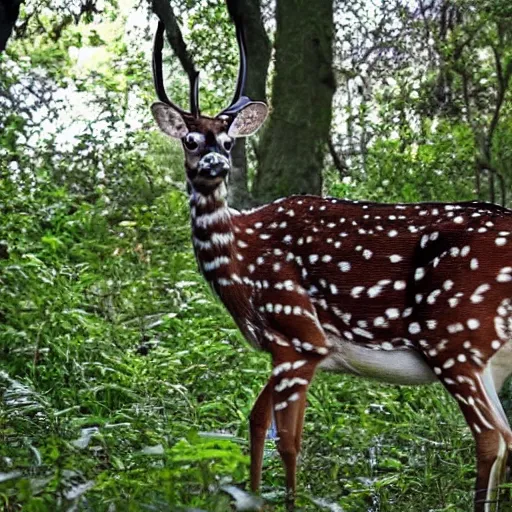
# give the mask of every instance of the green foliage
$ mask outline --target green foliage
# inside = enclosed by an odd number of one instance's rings
[[[473,199],[473,178],[471,173],[462,173],[461,169],[471,169],[474,165],[474,144],[468,127],[463,125],[455,126],[447,123],[437,127],[435,132],[428,133],[424,139],[405,144],[403,139],[379,139],[370,147],[365,159],[364,168],[352,172],[350,179],[340,182],[334,174],[327,174],[327,186],[334,196],[362,198],[384,202],[452,201]]]
[[[22,23],[30,19],[26,38],[13,40],[0,68],[1,105],[0,130],[0,509],[8,511],[94,510],[101,511],[197,509],[224,512],[237,500],[229,484],[245,489],[248,481],[248,414],[271,369],[266,356],[252,351],[200,277],[191,251],[187,202],[184,192],[181,149],[154,133],[146,109],[153,98],[146,52],[149,40],[144,28],[129,41],[117,5],[108,2],[104,14],[85,13],[82,19],[96,26],[74,25],[70,13],[48,7],[36,17],[29,8],[22,16]],[[468,510],[472,501],[473,443],[457,408],[440,387],[414,389],[385,386],[337,375],[319,374],[310,390],[299,479],[300,510],[386,511]],[[399,95],[384,90],[375,99],[380,121],[371,120],[369,105],[358,105],[357,117],[374,136],[365,153],[354,158],[349,176],[341,181],[329,169],[325,189],[332,195],[391,201],[470,199],[473,194],[474,134],[465,120],[427,115],[434,72],[430,72],[418,92],[405,71],[398,77]],[[191,46],[204,77],[204,107],[217,110],[231,94],[237,63],[233,34],[221,2],[178,2],[189,29]],[[273,442],[268,441],[262,490],[269,510],[283,511],[284,474]],[[493,146],[495,160],[506,177],[512,149],[510,106],[506,103]],[[95,51],[98,61],[90,68],[78,66],[76,54]],[[177,99],[186,101],[186,91],[178,78],[169,84]],[[413,112],[422,114],[420,124],[406,117]],[[211,25],[218,45],[210,49]],[[493,75],[488,67],[480,72],[484,78]]]
[[[0,416],[2,470],[14,477],[1,483],[6,507],[22,506],[35,510],[45,502],[48,510],[85,485],[94,510],[106,509],[111,501],[122,507],[128,501],[155,503],[163,499],[169,504],[188,501],[189,484],[198,486],[198,493],[207,494],[209,482],[219,474],[243,478],[247,461],[237,444],[227,439],[207,439],[194,434],[198,427],[225,417],[228,428],[234,410],[238,421],[248,411],[238,412],[239,404],[248,405],[255,396],[241,389],[226,406],[212,407],[207,398],[220,392],[220,365],[213,369],[204,363],[212,358],[229,367],[236,354],[231,344],[240,342],[238,335],[198,278],[190,249],[186,205],[181,193],[168,188],[148,198],[141,184],[147,171],[139,160],[130,165],[123,150],[116,154],[126,173],[124,183],[115,189],[115,198],[107,208],[104,195],[82,203],[82,195],[57,186],[53,180],[40,180],[28,203],[24,195],[15,193],[4,176],[0,199],[4,212],[0,235],[8,247],[9,257],[1,261],[1,283],[2,325],[0,329],[0,350],[3,368],[0,378],[4,403]],[[224,371],[225,387],[234,377]],[[225,502],[225,496],[210,499],[211,503]],[[37,483],[29,468],[37,466]],[[157,182],[157,167],[151,167],[152,177]],[[217,324],[228,324],[229,328],[218,330]],[[84,428],[96,428],[90,436]],[[18,467],[28,471],[17,476]],[[124,194],[130,186],[133,195]]]
[[[0,414],[0,494],[7,510],[49,510],[78,503],[94,510],[139,510],[147,506],[166,511],[182,505],[220,511],[228,509],[229,497],[220,490],[224,483],[247,481],[247,415],[270,369],[265,358],[249,349],[197,274],[188,239],[186,203],[181,192],[165,190],[148,204],[143,193],[127,207],[123,220],[112,214],[105,215],[103,202],[75,204],[78,197],[47,182],[32,199],[32,207],[2,193],[1,202],[11,201],[0,235],[8,244],[10,257],[1,262],[1,298],[3,322],[0,332],[2,407]],[[471,444],[453,405],[440,389],[417,390],[385,387],[330,375],[320,375],[311,391],[300,480],[303,509],[315,509],[318,496],[338,503],[350,510],[366,510],[370,504],[394,503],[393,510],[411,510],[426,486],[437,491],[423,494],[425,507],[435,507],[441,502],[470,503]],[[282,469],[274,451],[266,457],[265,490],[283,487]],[[283,496],[266,496],[278,504]],[[446,446],[440,459],[439,446]]]
[[[2,319],[0,334],[2,408],[0,412],[0,497],[6,510],[52,510],[74,506],[96,510],[174,510],[191,507],[222,512],[230,507],[231,498],[224,485],[233,482],[243,487],[248,478],[247,418],[250,408],[269,373],[269,360],[249,348],[197,273],[190,245],[186,198],[162,174],[163,159],[179,160],[179,152],[156,138],[147,136],[148,154],[131,159],[124,146],[105,148],[101,155],[114,180],[99,190],[92,177],[82,181],[63,176],[59,183],[51,165],[39,174],[37,188],[23,187],[4,174],[0,194],[3,213],[0,235],[8,247],[8,257],[0,261],[0,299]],[[322,510],[321,499],[338,503],[348,510],[392,510],[410,510],[421,501],[423,509],[450,510],[449,503],[471,503],[472,444],[454,405],[440,388],[416,389],[385,387],[349,378],[320,374],[311,389],[299,483],[302,510]],[[264,497],[280,511],[282,503],[283,472],[272,442],[265,458]],[[173,163],[171,178],[182,174]],[[154,182],[153,194],[147,182]]]
[[[356,1],[349,9],[349,15],[336,21],[341,44],[334,47],[340,61],[339,81],[336,110],[339,118],[335,131],[339,153],[346,152],[349,168],[342,172],[357,181],[383,173],[371,162],[376,156],[381,163],[391,157],[386,151],[379,153],[378,148],[383,146],[406,157],[391,160],[401,176],[403,163],[409,166],[410,184],[399,183],[398,196],[408,200],[413,197],[421,199],[459,199],[472,197],[509,204],[512,179],[510,160],[506,155],[510,146],[510,95],[512,87],[512,49],[511,12],[509,3],[501,0],[413,2],[384,3],[374,10],[365,9],[366,1]],[[368,183],[367,191],[380,199],[387,200]],[[434,180],[433,172],[443,173],[434,188],[427,183]],[[449,137],[463,146],[443,142],[442,137]],[[432,153],[444,153],[445,163],[437,154],[432,157]],[[453,165],[459,157],[459,168]],[[435,167],[443,163],[449,168]],[[424,155],[425,146],[432,146]],[[341,126],[342,137],[336,133]]]

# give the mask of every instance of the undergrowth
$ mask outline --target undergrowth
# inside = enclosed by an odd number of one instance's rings
[[[0,277],[0,509],[7,511],[84,510],[88,511],[185,510],[227,511],[248,497],[236,491],[248,485],[248,414],[270,371],[268,357],[251,349],[199,276],[190,246],[187,204],[183,192],[168,184],[149,194],[134,195],[120,210],[101,194],[89,200],[43,180],[36,189],[26,193],[8,180],[2,180],[0,190],[2,207]],[[298,486],[299,510],[392,511],[450,511],[471,509],[474,469],[473,441],[457,409],[441,387],[415,388],[385,386],[349,377],[320,373],[310,389]],[[263,480],[265,510],[283,510],[283,471],[272,441],[268,443]]]

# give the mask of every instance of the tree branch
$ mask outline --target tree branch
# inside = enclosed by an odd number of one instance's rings
[[[490,156],[494,134],[496,130],[500,120],[501,111],[510,80],[512,71],[512,66],[509,62],[509,64],[504,72],[501,60],[502,57],[497,47],[493,46],[492,48],[495,59],[498,85],[497,97],[492,119],[490,124],[485,143],[485,148],[484,148],[486,157],[490,160]]]
[[[484,159],[478,158],[476,164],[477,162],[477,168],[479,172],[488,171],[491,176],[497,178],[500,184],[501,200],[502,198],[501,204],[504,206],[506,203],[506,189],[504,176],[494,167],[489,162]]]
[[[503,46],[503,33],[502,28],[498,23],[498,33],[499,37],[497,45],[491,45],[492,50],[495,62],[497,79],[497,96],[491,121],[487,133],[483,139],[482,150],[481,148],[482,156],[479,166],[481,170],[485,169],[489,171],[489,178],[491,201],[495,201],[494,182],[495,176],[499,179],[503,204],[505,204],[505,182],[502,175],[492,164],[492,149],[494,136],[500,121],[501,113],[512,75],[512,63],[508,62],[504,70],[502,61],[503,55],[501,51]]]
[[[349,170],[349,168],[344,158],[338,155],[335,149],[331,136],[328,141],[328,146],[331,157],[335,166],[338,171],[341,178],[345,177]]]

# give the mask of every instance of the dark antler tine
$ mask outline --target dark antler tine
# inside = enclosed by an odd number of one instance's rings
[[[174,103],[170,101],[165,90],[163,78],[162,53],[164,38],[165,26],[160,20],[154,37],[152,65],[154,85],[159,100],[173,107],[184,116],[189,116],[189,114]],[[192,92],[194,89],[193,84],[196,88],[197,76],[194,80],[194,84],[191,83],[191,103],[193,97],[197,104],[197,93]],[[196,109],[197,113],[199,111],[197,107]]]
[[[198,117],[200,115],[199,100],[199,72],[195,72],[194,76],[190,79],[190,108],[191,112],[194,117]]]
[[[233,97],[228,107],[222,110],[218,115],[235,115],[246,105],[252,101],[249,98],[243,95],[246,83],[247,67],[247,59],[245,41],[243,25],[239,17],[232,15],[232,18],[235,23],[236,31],[236,35],[239,51],[240,58],[236,89]]]
[[[155,35],[153,45],[153,52],[152,65],[154,86],[158,97],[161,101],[170,105],[171,103],[166,93],[163,81],[162,62],[163,36],[165,29],[164,25],[160,20]]]
[[[243,93],[245,88],[247,69],[247,61],[246,50],[243,26],[240,19],[235,18],[236,32],[236,36],[239,49],[240,58],[236,89],[232,100],[229,106],[231,107],[233,105],[240,99]]]

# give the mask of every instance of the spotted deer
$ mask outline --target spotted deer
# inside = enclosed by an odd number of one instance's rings
[[[477,464],[475,512],[497,510],[497,488],[505,476],[507,458],[512,445],[512,432],[497,394],[512,371],[512,211],[496,205],[479,202],[447,203],[385,204],[306,195],[283,198],[249,211],[238,211],[227,206],[227,181],[231,165],[230,152],[236,138],[249,136],[261,126],[267,116],[267,106],[243,96],[246,62],[242,27],[236,26],[241,64],[235,96],[229,106],[213,118],[199,114],[197,76],[191,79],[190,113],[183,110],[169,100],[163,86],[161,54],[164,28],[161,23],[156,32],[153,59],[154,83],[160,101],[151,105],[155,120],[164,133],[183,142],[194,252],[200,270],[251,345],[271,354],[273,369],[250,414],[251,489],[256,492],[260,485],[265,436],[274,416],[278,437],[277,446],[285,468],[288,505],[292,509],[296,480],[296,464],[301,442],[307,391],[317,367],[397,384],[417,385],[441,382],[459,405],[476,442]]]

